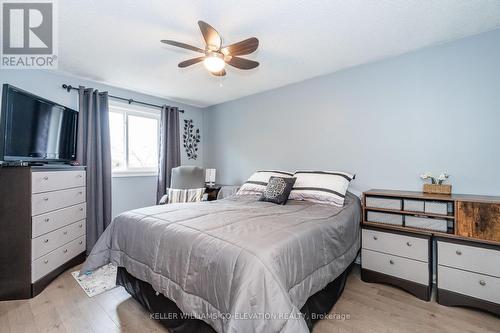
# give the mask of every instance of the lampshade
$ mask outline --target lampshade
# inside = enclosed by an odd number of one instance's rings
[[[209,183],[215,183],[216,177],[216,169],[206,169],[206,182]]]

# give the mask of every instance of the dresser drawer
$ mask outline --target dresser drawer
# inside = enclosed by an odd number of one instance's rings
[[[65,208],[48,213],[32,217],[32,238],[35,238],[46,233],[60,228],[75,222],[86,218],[86,203],[83,203],[76,205]]]
[[[459,244],[455,244],[450,242],[438,241],[438,251],[438,264],[484,274],[500,277],[500,251]]]
[[[369,229],[362,229],[362,248],[395,255],[413,259],[428,262],[429,258],[429,240],[427,239],[414,237],[392,233],[383,232]]]
[[[32,240],[32,261],[44,255],[69,242],[85,234],[86,226],[86,220],[82,220],[38,237]]]
[[[438,266],[438,288],[484,300],[500,304],[500,278],[479,274],[442,266]]]
[[[62,246],[32,262],[32,268],[31,272],[32,276],[32,282],[34,282],[68,261],[84,251],[86,246],[85,240],[85,236],[82,236]]]
[[[386,213],[371,211],[367,211],[367,221],[370,222],[374,222],[387,224],[398,225],[403,225],[403,215],[399,214]]]
[[[85,187],[76,188],[50,192],[35,194],[32,195],[32,214],[33,216],[70,206],[85,202],[86,198],[86,191]]]
[[[367,269],[406,280],[415,282],[424,285],[429,285],[430,278],[429,267],[428,263],[377,252],[365,249],[362,249],[361,260],[362,268]]]
[[[79,171],[58,171],[36,172],[32,172],[32,193],[38,193],[52,191],[85,186],[86,181],[85,178],[85,171],[81,170]]]
[[[376,197],[367,196],[365,199],[366,207],[389,209],[397,210],[401,210],[402,208],[402,203],[401,199],[386,198]]]

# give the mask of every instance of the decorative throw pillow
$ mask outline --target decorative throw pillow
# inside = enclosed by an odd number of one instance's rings
[[[277,204],[284,205],[287,201],[294,184],[297,178],[283,177],[279,177],[271,176],[267,185],[264,191],[258,201],[262,201],[271,202]]]
[[[205,192],[205,188],[193,189],[177,189],[167,188],[167,194],[160,200],[160,204],[167,203],[180,203],[195,202],[199,202],[202,200],[204,192]]]
[[[280,177],[293,177],[293,173],[283,171],[265,170],[255,172],[243,185],[242,185],[236,195],[262,194],[266,188],[266,187],[271,176]]]
[[[338,206],[343,206],[346,192],[348,188],[350,181],[354,179],[355,175],[349,173],[341,172],[315,171],[297,171],[294,175],[297,179],[291,192],[289,199],[294,200],[302,200],[325,204],[332,204]]]

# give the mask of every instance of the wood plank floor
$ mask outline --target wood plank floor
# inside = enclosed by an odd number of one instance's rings
[[[16,333],[29,332],[101,332],[105,333],[120,332],[168,332],[154,320],[149,320],[149,314],[120,287],[89,299],[69,273],[78,268],[73,268],[63,274],[53,282],[38,296],[30,300],[0,302],[0,332]],[[356,267],[350,275],[343,295],[333,309],[331,314],[338,314],[338,318],[324,319],[315,326],[314,333],[343,332],[500,332],[500,318],[482,312],[460,308],[454,308],[441,306],[434,302],[421,301],[399,289],[378,284],[366,284],[359,279],[359,271]]]

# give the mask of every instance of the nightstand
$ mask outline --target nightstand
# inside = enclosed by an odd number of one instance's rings
[[[206,186],[205,194],[207,194],[207,201],[210,201],[217,200],[218,194],[222,186],[216,185],[213,186]]]

